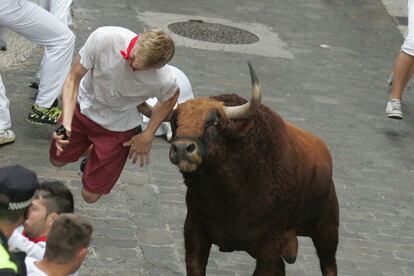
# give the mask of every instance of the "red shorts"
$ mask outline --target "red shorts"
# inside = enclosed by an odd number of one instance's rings
[[[72,125],[72,130],[69,144],[64,149],[59,156],[56,155],[57,149],[53,138],[50,145],[49,152],[51,159],[63,163],[76,162],[87,150],[93,144],[93,148],[89,155],[82,179],[84,189],[89,192],[97,194],[108,194],[118,179],[126,162],[130,148],[122,145],[124,142],[128,141],[135,135],[140,132],[140,127],[130,130],[122,132],[111,131],[102,127],[88,118],[80,112],[78,104],[75,109]]]

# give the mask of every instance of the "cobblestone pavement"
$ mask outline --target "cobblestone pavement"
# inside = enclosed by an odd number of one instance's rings
[[[263,88],[264,102],[288,120],[323,137],[331,149],[334,161],[334,176],[340,203],[340,241],[337,255],[339,275],[414,275],[414,98],[411,88],[405,96],[403,108],[405,118],[401,121],[386,119],[384,114],[386,97],[384,85],[402,41],[402,37],[393,20],[379,0],[302,0],[256,1],[236,0],[218,1],[184,0],[180,1],[128,0],[77,0],[73,4],[78,50],[92,30],[101,25],[121,25],[140,32],[147,26],[158,26],[164,28],[170,23],[195,19],[242,28],[258,35],[261,41],[253,47],[210,44],[175,36],[177,43],[176,55],[172,63],[187,73],[197,96],[234,92],[248,98],[250,86],[246,59],[252,59]],[[77,163],[58,169],[49,166],[47,151],[52,128],[30,125],[25,119],[36,92],[27,86],[37,70],[40,57],[40,51],[31,51],[31,58],[2,64],[1,71],[11,103],[12,122],[17,135],[17,141],[11,145],[0,147],[0,166],[19,163],[36,171],[41,179],[54,179],[63,181],[72,189],[76,198],[76,211],[88,217],[93,223],[95,230],[88,258],[79,275],[185,275],[182,227],[186,212],[184,197],[186,190],[179,172],[168,160],[168,143],[158,138],[154,141],[150,165],[142,169],[128,163],[119,181],[111,193],[93,205],[85,204],[80,196],[80,179]],[[208,275],[251,275],[254,268],[254,260],[243,252],[222,253],[213,247],[208,266]],[[287,275],[320,275],[317,257],[309,239],[301,238],[297,264],[287,266]],[[8,54],[0,52],[0,57]],[[30,44],[23,49],[30,49]]]

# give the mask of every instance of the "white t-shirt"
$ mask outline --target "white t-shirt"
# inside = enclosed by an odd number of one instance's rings
[[[30,257],[26,257],[25,260],[26,269],[27,273],[27,276],[48,276],[48,275],[38,268],[35,264],[35,262],[40,261],[38,260]]]
[[[125,131],[136,127],[142,123],[142,115],[138,112],[136,106],[155,96],[161,103],[170,98],[175,92],[178,87],[176,79],[168,66],[157,69],[142,71],[134,71],[130,68],[128,62],[120,55],[120,50],[126,50],[131,40],[137,35],[130,30],[120,27],[100,27],[91,34],[82,48],[79,53],[81,58],[80,62],[88,71],[81,81],[79,89],[78,102],[82,113],[90,119],[108,130],[117,131]]]

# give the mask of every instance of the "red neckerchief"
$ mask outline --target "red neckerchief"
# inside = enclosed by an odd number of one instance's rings
[[[28,237],[26,231],[23,231],[23,236],[27,237],[29,240],[35,243],[41,242],[45,242],[47,241],[47,237],[46,236],[33,238]]]
[[[121,49],[120,53],[125,60],[129,61],[129,59],[131,52],[138,40],[139,36],[139,33],[136,37],[132,38],[127,48],[126,52],[122,50]]]

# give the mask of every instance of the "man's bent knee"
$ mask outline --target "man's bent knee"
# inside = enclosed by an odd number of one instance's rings
[[[50,157],[49,158],[50,162],[53,166],[57,167],[61,167],[67,164],[68,163],[60,162],[55,160]]]
[[[102,195],[101,194],[97,194],[86,191],[83,187],[81,194],[82,192],[82,196],[87,203],[94,203],[99,200],[99,199]]]

